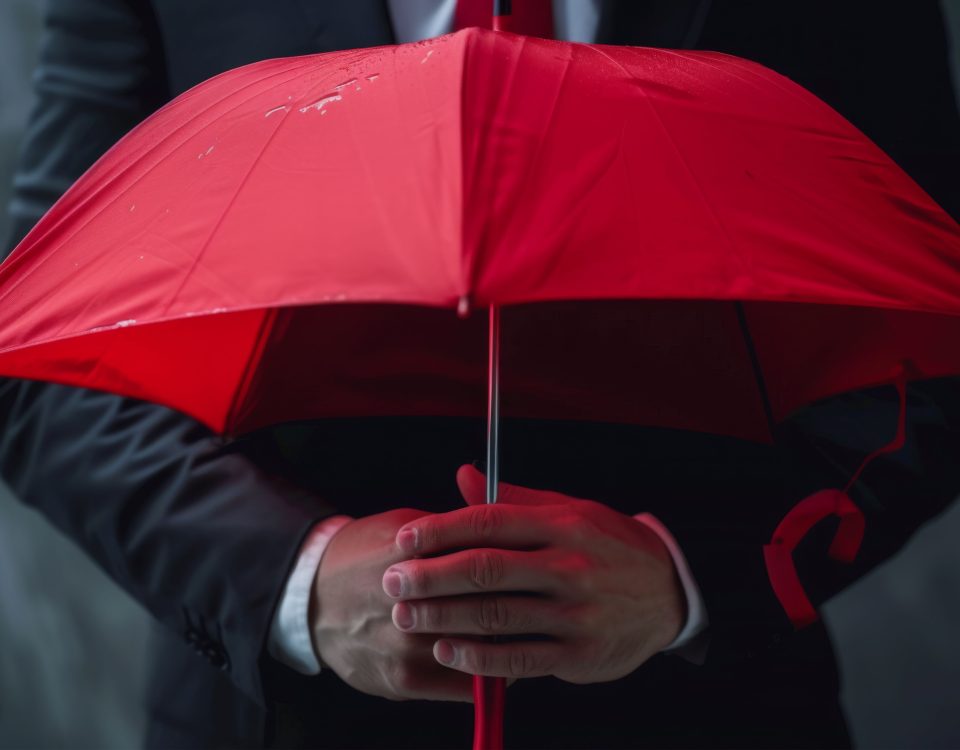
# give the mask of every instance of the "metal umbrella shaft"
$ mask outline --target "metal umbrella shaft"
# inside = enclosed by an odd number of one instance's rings
[[[499,381],[500,359],[500,308],[491,304],[489,311],[488,388],[486,472],[486,504],[497,502],[499,467],[499,432],[500,404]],[[474,734],[474,750],[500,750],[503,746],[503,720],[506,684],[504,678],[474,676],[475,725]]]
[[[500,362],[500,307],[492,304],[489,310],[488,380],[487,429],[486,464],[486,503],[491,504],[497,502],[499,467],[499,434],[500,400],[499,378]]]

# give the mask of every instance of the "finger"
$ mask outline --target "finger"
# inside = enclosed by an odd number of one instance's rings
[[[434,554],[450,550],[477,547],[497,547],[513,549],[533,549],[553,544],[561,539],[561,530],[556,522],[557,514],[546,508],[526,507],[503,504],[484,504],[423,517],[407,523],[398,530],[395,543],[403,554]]]
[[[383,592],[395,599],[409,600],[490,592],[523,592],[556,593],[564,586],[561,569],[554,562],[555,553],[541,552],[522,552],[500,549],[482,548],[465,550],[440,557],[409,560],[392,565],[385,572],[382,580]]]
[[[498,489],[497,502],[508,503],[518,505],[552,505],[570,502],[573,498],[557,492],[530,488],[499,482]],[[467,504],[471,506],[486,504],[486,475],[470,464],[464,464],[457,471],[456,480],[461,493]]]
[[[434,646],[434,656],[439,663],[452,669],[474,675],[513,678],[538,677],[554,674],[563,656],[563,645],[557,642],[541,641],[529,641],[502,644],[451,638],[437,640]]]
[[[470,464],[465,464],[460,467],[456,474],[456,481],[461,494],[468,506],[481,505],[486,504],[486,476]]]
[[[399,630],[409,633],[419,633],[471,635],[564,635],[572,632],[573,628],[556,603],[534,597],[520,596],[486,595],[480,596],[441,598],[399,602],[393,606],[392,617],[394,624]]]

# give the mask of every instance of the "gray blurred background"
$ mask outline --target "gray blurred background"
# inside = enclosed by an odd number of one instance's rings
[[[0,484],[0,750],[27,748],[138,748],[144,717],[141,698],[144,684],[149,617],[40,516],[22,506]],[[858,748],[960,748],[960,502],[917,534],[902,553],[827,605],[826,618],[838,649],[844,684],[844,704]],[[0,0],[0,208],[7,203],[19,136],[31,104],[30,79],[36,56],[42,0]],[[960,40],[960,0],[942,0],[943,8]],[[6,235],[6,214],[0,211],[0,238]],[[960,50],[954,48],[955,69],[960,70]]]

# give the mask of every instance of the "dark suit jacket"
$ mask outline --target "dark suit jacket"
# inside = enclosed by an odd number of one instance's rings
[[[329,671],[309,680],[294,674],[263,653],[271,616],[301,540],[312,524],[338,510],[358,515],[404,504],[440,510],[460,505],[452,478],[458,464],[481,456],[483,425],[467,420],[354,420],[285,425],[226,442],[179,413],[122,397],[40,383],[5,381],[0,386],[0,468],[15,492],[78,543],[165,625],[150,691],[150,745],[162,747],[289,745],[463,747],[469,743],[469,706],[387,702],[348,689]],[[703,667],[663,654],[626,679],[604,685],[575,686],[548,679],[523,682],[510,689],[507,737],[512,746],[840,746],[849,742],[838,705],[838,680],[824,629],[818,624],[795,634],[767,582],[761,550],[780,518],[804,495],[826,486],[841,486],[866,454],[889,438],[896,423],[896,395],[886,388],[838,397],[805,409],[782,426],[773,447],[673,431],[595,425],[506,423],[503,430],[505,479],[605,501],[629,513],[650,509],[675,533],[702,588],[710,620],[708,657]],[[225,69],[264,58],[389,43],[393,35],[384,0],[50,0],[46,35],[36,80],[38,99],[28,127],[12,205],[15,241],[114,140],[171,97]],[[960,215],[960,128],[949,85],[943,23],[935,0],[907,4],[712,0],[608,0],[601,23],[601,42],[710,48],[760,60],[812,89],[866,131],[955,216]],[[799,574],[817,604],[895,552],[919,525],[945,507],[960,489],[960,411],[954,380],[911,385],[906,447],[873,463],[851,492],[868,519],[865,543],[855,564],[843,566],[826,558],[833,524],[822,523],[797,551]]]

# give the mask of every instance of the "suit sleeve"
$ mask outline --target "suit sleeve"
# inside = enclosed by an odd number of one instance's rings
[[[303,538],[315,522],[334,512],[302,489],[289,486],[228,443],[184,415],[159,406],[104,393],[30,381],[0,380],[0,471],[18,498],[41,512],[160,620],[181,633],[212,666],[229,672],[236,685],[255,700],[262,702],[261,664],[273,611]],[[132,0],[51,0],[48,5],[45,36],[35,80],[36,96],[15,181],[11,209],[14,240],[18,240],[73,181],[116,140],[159,105],[165,96],[164,63],[149,3]]]
[[[937,2],[926,0],[909,6],[871,5],[867,13],[861,4],[739,5],[714,3],[713,30],[705,46],[761,60],[811,89],[859,126],[956,219],[960,216],[960,197],[955,176],[960,159],[960,124],[953,86],[960,71],[949,51],[960,43],[944,20]],[[695,519],[680,514],[662,519],[677,539],[700,586],[710,621],[707,662],[741,662],[788,646],[796,630],[772,588],[762,552],[780,521],[805,497],[824,488],[843,489],[866,457],[894,437],[900,403],[895,387],[887,386],[834,396],[800,410],[783,423],[777,438],[783,457],[757,485],[777,489],[764,497],[714,498]],[[960,493],[960,378],[940,378],[907,385],[904,446],[874,459],[847,493],[865,521],[863,541],[852,564],[832,560],[829,551],[839,524],[835,516],[818,522],[793,552],[794,567],[805,594],[816,608],[900,550],[918,528],[947,508]]]

